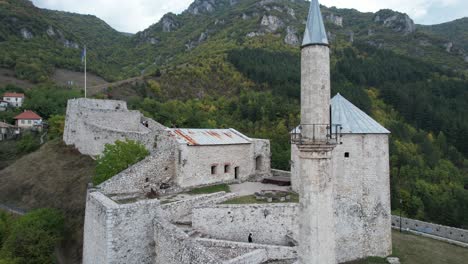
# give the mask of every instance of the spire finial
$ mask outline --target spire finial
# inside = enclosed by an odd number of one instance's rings
[[[322,15],[320,10],[320,6],[318,0],[311,0],[308,18],[302,46],[313,45],[329,45],[327,34],[324,24]]]

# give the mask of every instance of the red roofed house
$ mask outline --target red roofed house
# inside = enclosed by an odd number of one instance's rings
[[[27,129],[42,126],[42,118],[34,112],[29,110],[27,110],[22,113],[18,115],[14,118],[16,121],[16,126],[19,128],[23,128]]]
[[[24,101],[25,97],[26,96],[22,93],[8,93],[8,92],[3,95],[3,101],[4,101],[8,102],[11,106],[16,107],[21,107]]]

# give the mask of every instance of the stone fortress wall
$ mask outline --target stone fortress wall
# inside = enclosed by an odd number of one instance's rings
[[[68,101],[63,140],[68,145],[74,145],[82,154],[94,156],[101,154],[104,149],[105,144],[111,144],[118,140],[122,140],[129,139],[141,142],[151,151],[155,140],[155,135],[161,130],[165,128],[161,125],[153,122],[147,127],[142,124],[143,121],[148,121],[139,111],[128,111],[126,102],[122,101],[89,99],[81,98]]]
[[[403,230],[407,230],[407,229],[418,232],[456,241],[468,244],[468,230],[451,227],[430,223],[412,219],[402,217],[401,226]],[[392,227],[396,229],[400,227],[400,216],[392,216]]]
[[[192,224],[194,228],[213,238],[241,242],[248,242],[248,237],[251,232],[254,243],[288,246],[291,241],[288,236],[296,238],[298,230],[298,205],[295,203],[285,203],[283,204],[259,204],[237,205],[217,205],[196,207],[193,210]]]

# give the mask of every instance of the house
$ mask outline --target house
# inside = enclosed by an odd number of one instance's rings
[[[8,92],[3,95],[3,101],[9,102],[8,103],[8,104],[14,107],[22,107],[22,106],[24,102],[25,96],[23,93],[12,93]]]
[[[42,118],[34,112],[29,110],[25,110],[24,112],[18,115],[14,118],[16,121],[16,125],[18,128],[27,129],[31,129],[36,128],[41,129],[42,125]]]
[[[9,103],[7,101],[0,100],[0,111],[6,111],[7,107],[8,109]]]
[[[10,139],[14,137],[15,133],[15,128],[14,126],[4,122],[0,122],[0,141],[2,141]]]

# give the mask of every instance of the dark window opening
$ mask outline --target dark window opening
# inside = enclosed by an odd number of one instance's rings
[[[345,158],[349,158],[350,157],[350,153],[349,152],[345,152],[344,156]]]
[[[226,164],[224,167],[224,173],[229,173],[230,171],[230,165]]]
[[[217,166],[213,165],[212,167],[211,165],[211,174],[214,175],[217,173]]]
[[[149,178],[147,178],[146,177],[145,182],[149,182]]]
[[[235,167],[235,179],[238,179],[239,177],[239,167]]]
[[[262,169],[262,165],[263,161],[262,156],[257,156],[256,159],[256,170],[259,171]]]

